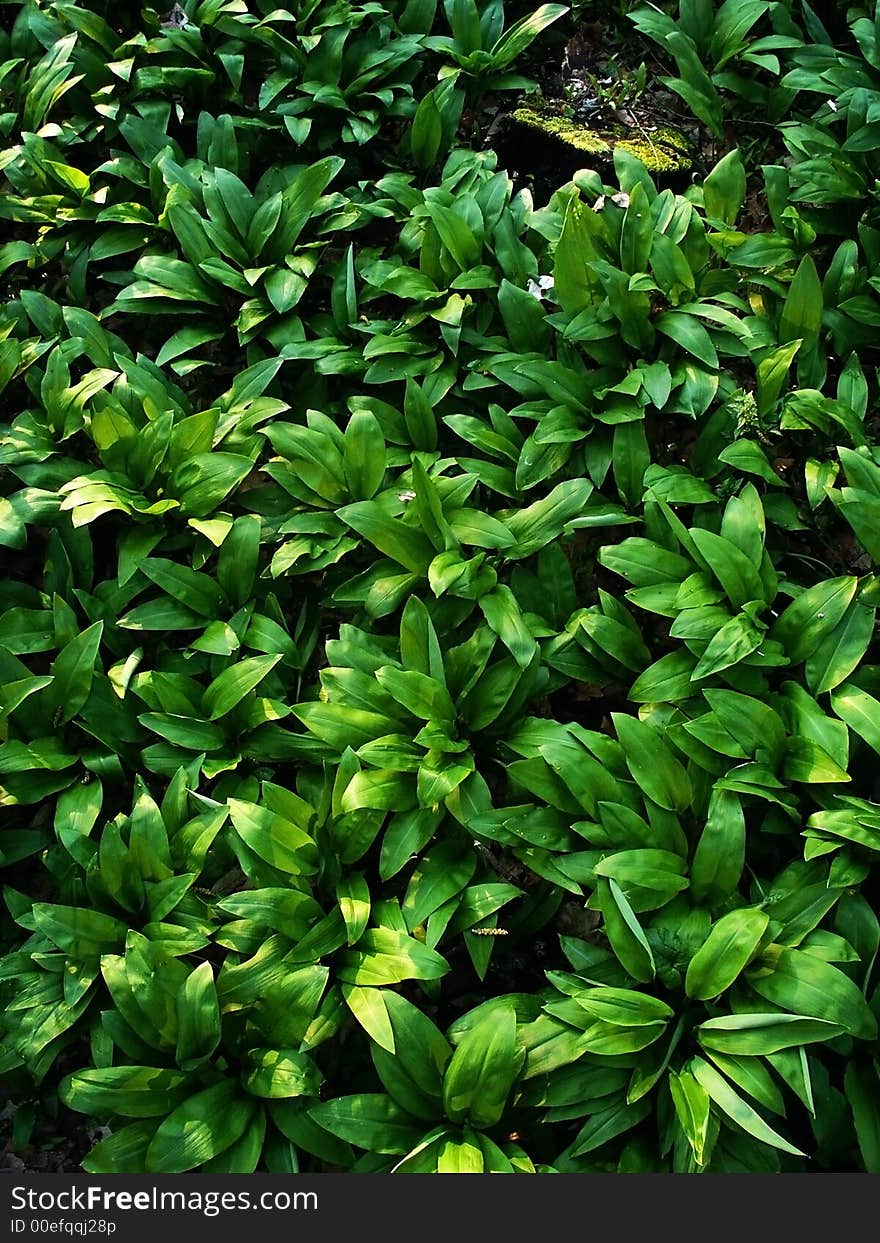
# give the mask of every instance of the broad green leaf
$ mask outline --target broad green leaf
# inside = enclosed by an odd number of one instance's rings
[[[691,1147],[697,1164],[702,1167],[706,1164],[711,1146],[709,1130],[711,1099],[707,1091],[689,1071],[678,1072],[672,1071],[669,1076],[669,1087],[678,1120]]]
[[[78,714],[88,699],[94,675],[94,667],[103,631],[103,622],[98,621],[75,637],[67,644],[53,663],[51,668],[54,680],[50,689],[50,698],[56,709],[57,720],[59,725],[71,720]]]
[[[699,361],[712,368],[717,367],[718,363],[717,350],[706,328],[695,318],[677,311],[665,311],[653,321],[657,330],[674,341]]]
[[[357,501],[369,501],[378,489],[385,474],[386,464],[386,448],[380,425],[374,414],[366,410],[360,410],[352,414],[345,433],[344,446],[344,468],[346,481],[351,496]]]
[[[65,1077],[59,1088],[60,1099],[70,1108],[93,1116],[106,1117],[116,1114],[126,1117],[142,1118],[163,1116],[173,1110],[188,1093],[186,1075],[176,1070],[162,1069],[146,1066],[121,1065],[82,1070]]]
[[[856,577],[842,577],[824,581],[804,590],[780,615],[770,631],[770,638],[782,644],[792,663],[798,663],[809,657],[844,617],[859,585]]]
[[[434,1121],[442,1114],[442,1095],[443,1073],[452,1052],[449,1043],[427,1016],[413,1004],[394,992],[386,992],[385,997],[393,1034],[391,1049],[386,1042],[371,1050],[374,1065],[384,1086],[396,1103],[409,1112],[429,1122]]]
[[[659,731],[642,721],[622,713],[612,713],[612,719],[625,754],[627,766],[636,782],[647,797],[666,809],[672,811],[684,811],[691,803],[692,794],[690,782],[686,771],[670,750]]]
[[[741,803],[735,792],[715,788],[710,799],[707,818],[695,850],[691,870],[691,890],[695,899],[699,901],[723,899],[736,889],[744,866],[746,842],[745,821]]]
[[[813,695],[820,695],[837,687],[857,669],[872,641],[874,631],[875,609],[866,607],[855,600],[835,627],[825,635],[807,659],[805,669],[807,684]]]
[[[720,1110],[737,1125],[760,1142],[797,1156],[805,1155],[771,1128],[761,1117],[730,1085],[721,1074],[701,1058],[695,1056],[688,1064],[688,1069]]]
[[[846,682],[832,690],[831,705],[838,717],[876,752],[880,755],[880,702],[852,683]]]
[[[364,501],[343,508],[337,511],[339,518],[370,542],[381,552],[415,574],[424,574],[435,553],[434,547],[421,530],[398,519],[387,516],[376,502]]]
[[[459,1123],[467,1121],[478,1127],[488,1127],[497,1123],[503,1114],[507,1099],[520,1067],[522,1059],[516,1047],[516,1016],[512,1007],[497,1010],[470,1029],[454,1051],[443,1078],[443,1101],[446,1114],[451,1121]]]
[[[353,873],[338,880],[336,887],[336,897],[346,926],[349,945],[354,945],[359,939],[369,920],[371,905],[369,886],[366,879],[362,873]]]
[[[769,924],[769,916],[760,910],[753,908],[731,911],[715,923],[707,939],[690,961],[687,969],[685,988],[688,996],[707,1001],[723,992],[735,981],[755,953]]]
[[[746,194],[746,175],[741,155],[737,149],[727,153],[714,167],[703,181],[703,197],[707,215],[730,225],[734,223],[744,203]]]
[[[221,1036],[219,1003],[210,962],[204,962],[187,977],[177,996],[178,1029],[176,1057],[178,1065],[185,1070],[191,1070],[209,1058],[219,1044]]]
[[[391,928],[369,928],[361,939],[356,949],[348,951],[341,956],[338,975],[341,980],[361,986],[381,986],[398,983],[408,979],[436,980],[448,972],[449,966],[442,956],[419,941]]]
[[[408,928],[412,931],[421,924],[435,911],[451,898],[461,893],[472,877],[476,866],[476,856],[470,851],[462,851],[457,842],[440,842],[433,846],[418,862],[409,882],[401,907]]]
[[[621,889],[613,879],[600,878],[597,885],[597,893],[603,916],[605,931],[614,952],[623,966],[634,979],[645,982],[654,978],[656,968],[652,952],[644,932]]]
[[[241,1078],[242,1085],[251,1095],[265,1099],[290,1098],[298,1096],[317,1096],[323,1078],[318,1068],[308,1055],[293,1049],[260,1048],[251,1050],[247,1056]]]
[[[278,663],[281,659],[281,655],[264,655],[245,659],[223,671],[210,684],[204,694],[202,706],[212,721],[218,720],[234,709],[244,697],[257,687]]]
[[[146,1156],[146,1170],[150,1173],[181,1173],[195,1168],[226,1150],[242,1136],[254,1114],[257,1103],[241,1095],[235,1082],[227,1080],[194,1094],[172,1111],[160,1125],[149,1146]]]
[[[344,983],[341,986],[342,995],[351,1012],[373,1041],[381,1048],[393,1055],[396,1053],[395,1038],[389,1011],[388,1000],[393,995],[387,990],[375,987],[361,987]]]
[[[314,840],[303,830],[292,822],[264,807],[230,797],[228,801],[230,818],[236,832],[250,849],[262,859],[279,870],[292,875],[311,874],[318,868],[318,855]]]
[[[309,1111],[310,1118],[333,1135],[368,1151],[376,1153],[405,1154],[420,1140],[422,1131],[416,1120],[394,1103],[389,1096],[379,1093],[367,1093],[336,1098],[313,1106]]]
[[[822,287],[812,257],[807,254],[802,258],[788,291],[781,313],[779,325],[780,340],[784,343],[800,339],[807,348],[816,344],[822,323],[823,307]]]
[[[690,534],[696,548],[719,583],[735,609],[740,609],[749,602],[763,599],[765,590],[759,572],[760,566],[748,557],[731,541],[708,530],[693,528]]]
[[[800,950],[783,947],[774,958],[771,971],[767,972],[757,969],[750,973],[750,985],[760,996],[792,1013],[822,1019],[838,1025],[857,1038],[871,1040],[876,1037],[877,1021],[856,984],[838,968]]]
[[[700,1042],[706,1049],[738,1056],[761,1056],[811,1043],[835,1039],[843,1029],[838,1025],[827,1020],[777,1012],[770,1013],[749,1012],[710,1018],[698,1026],[697,1033]]]

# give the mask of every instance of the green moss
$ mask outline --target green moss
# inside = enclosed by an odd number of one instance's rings
[[[627,150],[641,160],[651,172],[662,172],[685,171],[691,168],[692,161],[687,151],[687,143],[681,132],[671,127],[664,126],[656,129],[649,135],[643,137],[620,139],[616,144]]]
[[[643,162],[650,172],[662,173],[688,170],[692,163],[687,151],[687,143],[683,134],[672,127],[659,127],[649,135],[635,137],[601,136],[588,127],[558,115],[542,114],[531,107],[514,110],[512,116],[515,121],[529,128],[553,137],[575,150],[596,156],[609,158],[617,145],[630,152]]]
[[[514,120],[528,127],[550,135],[576,149],[592,154],[611,155],[612,145],[585,126],[577,124],[560,116],[543,115],[532,109],[520,108],[512,114]]]

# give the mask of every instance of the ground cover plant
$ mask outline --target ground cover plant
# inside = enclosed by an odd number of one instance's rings
[[[877,993],[880,705],[880,456],[878,429],[880,10],[783,0],[503,6],[500,0],[310,0],[275,9],[265,0],[204,0],[161,10],[100,0],[9,0],[0,7],[0,390],[0,864],[0,1047],[7,1163],[98,1172],[880,1172]],[[534,172],[508,156],[513,111],[547,109],[603,139]],[[689,145],[687,163],[655,160],[661,127],[674,125]]]

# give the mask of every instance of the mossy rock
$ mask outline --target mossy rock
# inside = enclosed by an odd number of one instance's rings
[[[682,132],[671,126],[659,126],[649,134],[634,137],[599,133],[587,126],[558,115],[543,114],[532,108],[522,107],[511,113],[512,120],[532,131],[549,136],[576,152],[582,152],[603,161],[610,161],[615,147],[620,146],[641,160],[651,173],[664,174],[686,172],[693,166],[686,138]]]

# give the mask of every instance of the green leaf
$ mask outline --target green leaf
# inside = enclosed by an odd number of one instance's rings
[[[831,705],[837,716],[878,754],[880,754],[880,702],[853,683],[846,682],[833,690],[831,696]]]
[[[189,975],[177,994],[177,1008],[178,1028],[176,1058],[178,1065],[185,1070],[191,1070],[209,1058],[220,1042],[221,1034],[219,1003],[210,962],[204,962]]]
[[[336,896],[346,926],[348,942],[350,946],[357,942],[365,929],[369,920],[371,905],[369,886],[366,879],[362,873],[353,873],[341,878],[336,884]]]
[[[577,517],[594,490],[591,481],[582,478],[568,480],[558,485],[545,497],[522,509],[516,510],[506,518],[505,524],[516,540],[515,547],[506,551],[506,556],[511,559],[520,559],[535,553],[560,535],[569,521]]]
[[[786,383],[791,364],[800,349],[802,342],[799,338],[787,344],[782,345],[769,353],[759,362],[757,369],[757,402],[759,415],[765,416],[771,413],[782,390]]]
[[[537,645],[523,618],[518,602],[510,588],[503,584],[499,584],[491,591],[481,596],[479,606],[489,626],[498,636],[513,656],[520,668],[527,668],[537,652]]]
[[[408,930],[412,931],[451,898],[461,893],[472,877],[476,866],[476,856],[470,851],[463,851],[458,843],[439,842],[419,860],[411,877],[402,905],[402,909]]]
[[[602,986],[574,994],[578,1004],[589,1014],[603,1022],[625,1027],[665,1025],[674,1015],[674,1011],[665,1002],[646,993],[623,988]]]
[[[764,587],[759,572],[760,567],[751,560],[731,541],[708,530],[693,528],[690,533],[695,546],[735,609],[740,609],[749,602],[764,599]]]
[[[82,1161],[83,1169],[92,1174],[100,1174],[125,1172],[130,1173],[144,1173],[144,1162],[147,1148],[156,1128],[156,1121],[135,1122],[115,1130],[107,1137],[91,1148]]]
[[[570,11],[568,6],[546,2],[534,11],[515,22],[497,41],[491,49],[490,53],[494,67],[504,68],[519,56],[545,28]]]
[[[230,818],[235,830],[248,847],[264,861],[290,875],[311,874],[317,869],[318,861],[317,850],[314,840],[304,831],[288,819],[264,807],[230,797],[228,801]]]
[[[187,1094],[187,1076],[179,1071],[145,1066],[111,1066],[83,1070],[67,1076],[59,1086],[59,1097],[68,1107],[92,1116],[106,1117],[114,1115],[138,1118],[159,1117],[171,1112]]]
[[[98,621],[76,636],[65,646],[51,667],[54,681],[50,689],[50,699],[56,710],[58,724],[73,720],[88,700],[92,685],[95,664],[103,631],[103,622]]]
[[[494,1126],[502,1117],[509,1094],[518,1073],[522,1060],[516,1045],[516,1016],[512,1007],[498,1008],[470,1029],[455,1049],[443,1077],[443,1103],[447,1118],[456,1123],[468,1122],[477,1127]]]
[[[876,1038],[877,1022],[858,987],[842,971],[806,952],[790,948],[784,948],[774,957],[772,971],[766,974],[758,970],[750,973],[751,988],[765,999],[793,1013],[822,1019],[837,1024],[854,1036],[868,1041]]]
[[[376,502],[366,501],[347,506],[337,511],[338,517],[370,542],[381,552],[415,574],[425,574],[437,551],[422,531],[397,519],[388,517]]]
[[[793,278],[780,315],[779,334],[781,342],[785,343],[800,339],[806,348],[816,345],[822,324],[823,304],[822,287],[811,255],[804,255]]]
[[[847,576],[824,581],[804,590],[783,611],[771,629],[769,637],[782,645],[792,663],[799,663],[811,656],[825,637],[842,621],[854,598],[858,585],[858,578]]]
[[[422,720],[451,723],[455,716],[455,710],[446,687],[434,678],[413,670],[403,670],[387,665],[376,670],[375,677],[378,684],[390,693],[394,700],[414,716]]]
[[[714,924],[708,937],[689,963],[685,981],[685,989],[688,996],[702,1000],[708,1000],[720,994],[732,985],[755,954],[769,924],[769,916],[757,908],[748,909],[744,908],[727,913]]]
[[[724,623],[711,638],[693,670],[690,680],[697,681],[712,676],[739,663],[761,646],[764,636],[764,631],[753,624],[747,616],[740,614]]]
[[[827,1020],[777,1012],[769,1013],[749,1012],[739,1014],[725,1015],[706,1020],[696,1029],[700,1042],[706,1049],[736,1056],[761,1056],[819,1041],[832,1040],[842,1032],[842,1027]]]
[[[715,789],[711,795],[707,818],[695,851],[691,868],[691,890],[696,901],[710,900],[717,902],[732,893],[737,887],[744,866],[746,841],[745,821],[741,804],[736,794],[728,790]]]
[[[726,154],[714,167],[703,181],[703,198],[707,215],[731,226],[735,222],[745,200],[746,192],[746,175],[740,151],[734,149]]]
[[[223,1081],[193,1095],[169,1114],[156,1131],[147,1151],[145,1165],[148,1173],[179,1173],[194,1169],[223,1152],[240,1138],[250,1123],[256,1109],[256,1103],[240,1095],[236,1082]]]
[[[650,203],[643,183],[637,182],[632,189],[621,227],[620,244],[620,257],[622,270],[629,274],[633,274],[647,271],[654,233],[654,224],[650,209]]]
[[[693,675],[698,659],[684,648],[679,648],[656,661],[643,671],[630,688],[628,696],[632,703],[675,702],[688,698],[694,694]]]
[[[814,696],[834,689],[859,667],[873,639],[875,616],[875,609],[866,607],[856,599],[835,627],[825,635],[807,659],[805,669],[807,684]]]
[[[449,966],[441,955],[403,932],[384,927],[368,929],[361,939],[356,950],[350,950],[342,955],[338,974],[340,979],[361,986],[381,986],[398,983],[408,979],[436,980],[448,972]]]
[[[358,501],[369,501],[381,485],[386,469],[386,453],[385,442],[380,425],[375,415],[365,409],[352,414],[345,432],[343,457],[346,482],[351,496]]]
[[[707,1162],[711,1146],[709,1127],[710,1117],[711,1099],[707,1091],[689,1071],[677,1072],[671,1071],[668,1078],[669,1087],[678,1120],[692,1149],[696,1161],[699,1166],[704,1166]]]
[[[379,1093],[336,1097],[314,1106],[309,1111],[310,1118],[333,1135],[369,1152],[399,1155],[409,1152],[421,1138],[422,1132],[415,1119],[395,1104],[389,1096]]]
[[[214,679],[205,691],[202,703],[203,708],[208,714],[211,721],[218,720],[233,710],[247,694],[254,690],[281,660],[281,655],[259,656],[245,659],[225,670]]]
[[[120,920],[97,911],[68,906],[38,903],[31,908],[35,927],[61,950],[76,959],[82,959],[101,956],[124,944],[127,928]]]
[[[265,1099],[290,1098],[300,1096],[317,1096],[323,1077],[318,1068],[307,1054],[291,1049],[260,1048],[251,1050],[247,1055],[241,1078],[242,1085],[251,1095]]]
[[[441,145],[443,133],[442,117],[436,101],[435,92],[430,90],[421,100],[413,118],[410,133],[410,147],[414,162],[419,169],[425,170],[431,167],[437,159]]]
[[[589,261],[598,257],[594,239],[598,226],[593,211],[579,199],[572,197],[566,208],[563,227],[555,248],[553,277],[555,295],[564,311],[572,317],[602,300],[603,294],[600,282],[589,266]]]
[[[637,587],[648,587],[672,582],[683,583],[694,571],[695,567],[692,561],[650,540],[639,537],[630,537],[617,544],[603,547],[599,550],[598,559],[600,564],[618,574]]]
[[[646,982],[654,978],[656,970],[652,951],[642,928],[623,892],[613,879],[599,878],[596,892],[603,916],[605,931],[615,955],[633,979]]]
[[[577,1134],[569,1153],[575,1157],[595,1150],[633,1129],[647,1116],[651,1109],[651,1102],[645,1099],[631,1104],[625,1101],[618,1101],[594,1113]]]
[[[658,730],[640,720],[622,713],[612,713],[612,719],[625,755],[627,765],[634,779],[646,796],[663,808],[672,811],[684,811],[690,806],[692,795],[691,785],[686,771],[672,753]]]
[[[676,311],[665,311],[653,321],[657,330],[677,343],[688,353],[710,367],[718,367],[718,358],[717,351],[707,330],[695,317]]]
[[[388,1014],[393,1031],[391,1048],[385,1043],[371,1050],[374,1065],[384,1086],[395,1102],[412,1114],[429,1122],[437,1120],[442,1113],[442,1095],[443,1073],[452,1053],[449,1043],[427,1016],[397,993],[387,992],[385,996]]]
[[[264,245],[263,250],[269,261],[280,262],[292,252],[299,237],[327,186],[343,167],[345,161],[337,156],[328,156],[307,168],[285,186],[281,193],[281,207],[279,221],[270,241]]]
[[[721,1074],[701,1058],[695,1056],[688,1064],[688,1068],[718,1108],[738,1126],[760,1142],[797,1156],[805,1155],[771,1128],[761,1117],[730,1085]]]
[[[354,1016],[373,1041],[380,1047],[393,1054],[395,1053],[395,1038],[388,1007],[388,998],[393,995],[386,990],[375,987],[359,987],[344,982],[341,986],[342,997]]]

